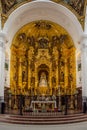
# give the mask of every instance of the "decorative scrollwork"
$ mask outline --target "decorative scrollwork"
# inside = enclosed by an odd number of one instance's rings
[[[84,8],[85,2],[85,0],[63,0],[65,3],[70,5],[79,15],[83,15]]]
[[[72,8],[74,8],[79,15],[83,15],[84,8],[85,2],[85,0],[74,0],[69,3]]]
[[[15,0],[4,0],[7,6],[10,7],[17,1]]]
[[[52,26],[50,26],[52,25],[44,21],[38,21],[35,23],[35,27],[37,27],[39,29],[47,29],[47,30],[51,29]]]
[[[1,0],[2,6],[3,10],[2,8],[3,12],[3,13],[7,13],[14,5],[15,3],[16,5],[16,0]]]

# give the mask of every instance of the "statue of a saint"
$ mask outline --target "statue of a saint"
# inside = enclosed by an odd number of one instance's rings
[[[47,81],[45,72],[42,72],[41,75],[39,85],[39,87],[47,87]]]

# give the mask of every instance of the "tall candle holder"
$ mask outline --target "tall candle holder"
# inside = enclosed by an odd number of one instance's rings
[[[14,90],[14,109],[17,109],[16,98],[17,100],[16,95],[16,87]]]
[[[23,96],[23,92],[21,88],[20,90],[20,95],[19,93],[20,97],[20,103],[19,101],[20,106],[19,104],[20,108],[19,106],[20,115],[23,115],[23,110],[22,112],[23,108],[23,103],[24,103],[23,99],[24,101]]]
[[[74,109],[73,102],[73,94],[72,85],[72,81],[71,84],[71,98],[70,105],[70,109]]]
[[[12,94],[10,88],[8,92],[9,96],[9,110],[11,110],[11,102]]]
[[[78,96],[78,90],[75,90],[75,108],[77,111],[78,107],[78,98],[77,100]]]
[[[59,112],[63,111],[61,109],[61,93],[60,86],[59,84],[58,91],[58,97],[59,101],[58,106],[58,112]]]

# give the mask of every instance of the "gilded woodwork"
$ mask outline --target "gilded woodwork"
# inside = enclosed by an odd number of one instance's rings
[[[11,90],[13,94],[16,91],[17,94],[19,94],[19,90],[21,90],[23,94],[36,95],[58,95],[58,88],[59,84],[61,88],[61,93],[64,94],[67,92],[67,94],[74,93],[76,86],[76,78],[75,49],[73,42],[71,38],[65,29],[58,25],[52,22],[48,21],[41,20],[39,21],[35,21],[24,26],[16,33],[12,42],[11,51],[10,79]],[[39,86],[40,79],[41,73],[43,73],[43,72],[46,74],[47,86]]]

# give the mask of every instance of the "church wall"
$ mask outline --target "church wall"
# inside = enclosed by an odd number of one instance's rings
[[[86,5],[86,9],[85,20],[84,29],[84,33],[87,34],[87,7]]]
[[[1,30],[1,1],[0,3],[0,32]]]
[[[50,2],[43,2],[45,1],[41,2],[37,1],[39,2],[34,2],[28,3],[24,5],[23,5],[14,11],[9,17],[4,26],[3,31],[3,32],[7,33],[7,36],[9,40],[7,44],[8,48],[10,48],[10,46],[12,42],[12,38],[13,38],[15,34],[18,30],[20,28],[27,23],[28,23],[34,20],[43,19],[50,20],[60,24],[69,32],[72,38],[77,49],[78,50],[80,49],[80,45],[78,43],[80,39],[82,33],[82,29],[80,23],[78,22],[76,17],[69,11],[64,7],[62,6],[49,1]],[[9,86],[9,78],[7,78],[8,80],[7,86]],[[7,49],[8,55],[10,51],[10,49]],[[9,56],[9,62],[10,60],[10,54]],[[9,75],[9,70],[8,73],[7,75]],[[77,50],[76,53],[78,53]],[[9,65],[10,67],[10,62]],[[51,7],[51,11],[50,9]]]
[[[58,12],[57,10],[53,11],[54,10],[54,8],[51,13],[51,11],[49,12],[47,8],[44,7],[43,10],[46,10],[46,14],[44,11],[40,11],[41,9],[41,8],[37,10],[36,9],[32,10],[32,7],[29,6],[30,10],[29,8],[30,11],[27,10],[26,8],[26,10],[31,13],[29,14],[28,12],[28,15],[24,10],[23,13],[22,15],[21,8],[23,7],[20,7],[20,9],[18,9],[11,14],[9,19],[7,21],[5,25],[3,31],[4,29],[5,33],[6,31],[9,38],[8,46],[11,47],[9,46],[11,43],[12,38],[18,29],[19,28],[28,22],[29,22],[35,19],[44,19],[42,18],[47,19],[57,22],[59,22],[59,24],[62,23],[62,26],[68,30],[68,32],[72,33],[71,36],[73,37],[75,34],[74,40],[73,38],[75,45],[76,43],[76,47],[78,48],[79,51],[80,46],[79,48],[78,41],[79,37],[77,35],[78,33],[77,34],[75,30],[77,26],[77,25],[75,22],[73,26],[72,23],[70,21],[70,18],[66,18],[69,20],[67,21],[66,21],[63,15],[65,14],[61,13],[63,14],[59,13],[61,14],[57,13],[58,14],[54,13],[56,14],[53,13],[57,11]],[[6,86],[9,86],[9,78],[5,79],[7,80]],[[15,18],[12,16],[15,12],[15,15],[13,16],[17,16]],[[32,15],[32,16],[30,19],[29,16],[30,15]],[[76,25],[75,29],[72,27]],[[9,75],[9,72],[9,71],[5,73],[8,73],[7,75]],[[44,12],[45,14],[47,15],[43,16]],[[8,54],[10,50],[8,48]],[[40,5],[37,5],[37,9],[38,7]],[[80,25],[78,29],[81,28]],[[39,10],[41,13],[39,14]],[[66,14],[68,13],[66,10]],[[60,19],[56,19],[58,18],[60,17]],[[9,55],[9,59],[10,61],[10,57]],[[54,6],[50,5],[51,6],[53,7]],[[24,9],[22,9],[25,10],[25,6]],[[25,18],[22,17],[25,16]],[[69,25],[70,23],[71,23],[71,25]],[[28,8],[28,3],[27,6]],[[34,6],[36,5],[31,5]],[[63,9],[65,12],[64,8]],[[49,13],[49,18],[48,16]],[[52,14],[52,19],[51,17]],[[62,21],[64,20],[65,22]],[[21,20],[21,25],[20,23]],[[46,4],[45,6],[47,6]],[[38,17],[38,13],[39,15]],[[11,21],[10,19],[11,17]],[[64,26],[63,24],[64,22]],[[8,29],[9,27],[9,31]],[[12,32],[11,30],[12,28]],[[79,32],[81,31],[77,31]],[[58,21],[55,21],[56,20]],[[10,67],[10,64],[9,65]]]
[[[81,75],[82,77],[82,89],[83,101],[85,102],[87,99],[87,72],[86,74],[87,70],[87,7],[86,5],[86,10],[85,19],[84,32],[82,36],[81,43],[81,57],[82,71]]]
[[[7,60],[5,61],[9,63],[9,69],[10,67],[10,49],[9,49],[12,43],[12,40],[16,32],[24,25],[31,22],[36,20],[40,20],[43,19],[52,21],[59,24],[65,28],[71,36],[74,42],[76,49],[80,51],[80,44],[79,46],[80,39],[83,33],[82,27],[81,26],[77,19],[69,10],[62,6],[57,4],[55,4],[51,2],[41,2],[37,1],[39,2],[34,2],[28,3],[20,7],[13,12],[9,17],[4,26],[3,31],[7,36],[9,40],[7,44],[8,47],[7,52],[9,55],[8,62]],[[9,86],[10,82],[9,77],[10,73],[9,72],[11,71],[10,70],[6,71],[7,75],[7,81],[6,86]],[[78,52],[79,51],[75,52],[78,53]],[[76,61],[78,62],[78,60]],[[78,67],[78,63],[77,64]],[[80,75],[79,73],[78,75]]]

